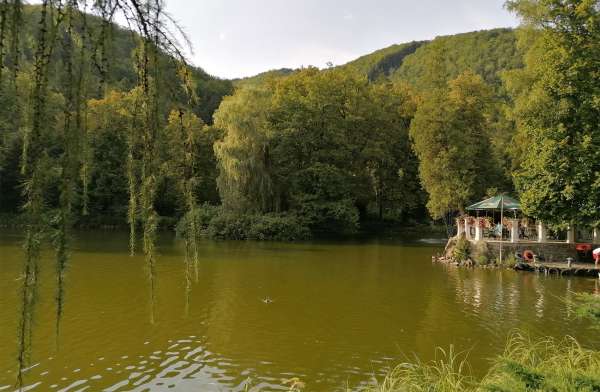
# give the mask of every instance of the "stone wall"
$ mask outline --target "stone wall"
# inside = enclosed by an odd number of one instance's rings
[[[509,255],[517,253],[523,254],[524,250],[531,250],[534,254],[539,255],[544,257],[546,261],[557,262],[563,262],[569,257],[571,257],[578,261],[580,261],[574,244],[558,243],[502,243],[502,248],[503,258]],[[498,258],[500,251],[500,243],[494,242],[487,242],[487,246],[490,253],[493,257]]]

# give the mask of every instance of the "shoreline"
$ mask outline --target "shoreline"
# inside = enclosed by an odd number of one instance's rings
[[[453,237],[448,240],[443,253],[432,256],[432,262],[466,268],[502,269],[518,271],[542,273],[546,275],[594,277],[600,279],[600,265],[580,260],[573,244],[546,244],[540,248],[528,243],[513,243],[501,244],[506,246],[506,252],[500,261],[498,255],[494,250],[499,244],[482,241],[475,242],[467,240],[463,237]],[[536,248],[540,250],[541,260],[537,259],[537,252],[534,260],[529,262],[521,258],[517,258],[516,253],[523,254],[524,251]]]

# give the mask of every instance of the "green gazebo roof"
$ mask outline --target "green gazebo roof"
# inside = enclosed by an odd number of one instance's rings
[[[509,196],[503,195],[498,195],[474,204],[468,207],[467,206],[467,210],[501,210],[503,205],[503,210],[521,210],[520,202],[513,198]]]

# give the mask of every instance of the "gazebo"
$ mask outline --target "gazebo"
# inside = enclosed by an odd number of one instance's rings
[[[466,210],[471,211],[487,211],[491,210],[496,211],[520,211],[521,207],[520,203],[515,199],[509,196],[505,195],[498,195],[493,197],[492,197],[474,204],[466,208]]]
[[[517,217],[517,213],[521,211],[521,206],[518,200],[510,196],[504,194],[500,194],[486,199],[469,206],[465,210],[477,213],[477,217],[462,217],[457,220],[458,233],[465,233],[468,239],[476,241],[482,240],[497,241],[504,241],[503,229],[507,227],[510,233],[507,239],[511,242],[519,242],[519,233],[520,223]],[[484,228],[488,228],[493,221],[494,214],[499,214],[500,222],[494,225],[494,231],[498,232],[495,238],[485,237]],[[511,219],[505,219],[505,213],[513,212]],[[486,217],[479,217],[480,212],[486,212]],[[492,214],[492,220],[487,216],[490,211]],[[538,227],[537,232],[541,229]]]
[[[502,259],[503,247],[510,252],[521,252],[528,250],[544,255],[549,259],[564,259],[577,256],[576,251],[591,253],[592,245],[600,245],[600,228],[588,228],[580,227],[577,231],[574,225],[570,225],[560,234],[555,230],[549,231],[547,226],[542,222],[523,216],[520,202],[516,199],[507,195],[500,194],[475,203],[465,208],[471,215],[464,215],[457,218],[457,237],[464,236],[468,241],[475,242],[484,241],[490,249],[494,249],[499,252],[500,259]]]

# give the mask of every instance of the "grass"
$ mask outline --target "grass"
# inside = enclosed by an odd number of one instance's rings
[[[558,392],[583,391],[600,391],[600,351],[583,348],[574,338],[568,337],[558,340],[549,337],[535,341],[528,337],[520,334],[515,334],[509,341],[503,354],[497,358],[489,373],[482,381],[479,390],[488,391],[554,391]]]
[[[546,392],[593,392],[600,391],[600,352],[581,347],[574,338],[569,337],[559,340],[548,338],[534,340],[517,332],[509,339],[504,353],[494,360],[492,368],[482,380],[472,378],[469,364],[465,354],[456,354],[452,347],[447,351],[439,349],[439,358],[428,363],[401,364],[393,370],[382,380],[375,385],[366,387],[360,392],[528,392],[541,391]]]
[[[437,391],[441,392],[468,391],[473,391],[476,384],[475,379],[470,375],[471,371],[466,358],[466,354],[457,354],[452,346],[448,351],[438,348],[437,359],[428,363],[424,363],[419,361],[415,363],[405,363],[398,366],[387,375],[381,382],[361,390],[364,392],[414,392]]]
[[[586,348],[581,346],[575,338],[568,336],[558,340],[550,337],[535,339],[518,332],[513,332],[506,345],[504,352],[492,361],[492,365],[487,375],[480,380],[472,378],[466,355],[456,354],[452,346],[448,351],[439,350],[438,358],[428,363],[419,362],[402,364],[389,373],[382,381],[365,388],[361,392],[554,392],[600,392],[600,350],[596,348]],[[593,325],[590,333],[597,333],[600,326],[600,295],[576,294],[573,302],[579,317],[591,320]]]

